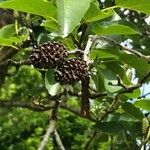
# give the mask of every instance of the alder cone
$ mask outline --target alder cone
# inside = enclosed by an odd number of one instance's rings
[[[42,68],[46,69],[53,68],[54,68],[60,64],[68,55],[68,54],[65,47],[61,44],[56,42],[53,43],[49,42],[38,46],[37,48],[33,49],[33,52],[32,53],[29,57],[29,58],[31,62],[35,67],[43,69]]]
[[[81,80],[87,76],[88,72],[87,65],[85,61],[81,59],[77,58],[73,59],[69,59],[63,62],[61,66],[58,66],[57,70],[55,72],[55,80],[61,84],[63,85],[68,84],[72,84],[80,80]]]

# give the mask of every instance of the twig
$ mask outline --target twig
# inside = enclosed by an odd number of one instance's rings
[[[30,103],[24,102],[20,102],[19,100],[19,102],[12,100],[0,100],[0,108],[10,108],[15,107],[22,108],[26,108],[30,110],[37,111],[37,112],[46,111],[51,109],[54,108],[54,104],[48,105],[38,104],[34,102]],[[82,116],[79,112],[79,110],[77,110],[73,108],[72,108],[66,104],[64,103],[60,103],[60,106],[61,108],[66,110],[72,113],[81,117],[89,120],[93,122],[96,122],[96,120],[88,116],[89,117],[85,116]]]
[[[121,93],[126,93],[131,92],[136,89],[142,86],[142,85],[150,76],[150,70],[143,78],[139,80],[137,84],[129,86],[125,86],[127,87],[125,88],[124,89],[119,92]]]
[[[90,138],[85,145],[84,149],[87,150],[88,150],[90,145],[94,139],[96,137],[97,133],[98,132],[94,131],[92,136]]]
[[[65,104],[60,104],[60,107],[64,109],[69,111],[70,112],[71,112],[76,115],[81,116],[79,117],[87,119],[93,122],[96,122],[97,120],[89,116],[84,116],[79,113],[79,110],[77,110],[73,108],[72,108],[69,106]]]
[[[122,49],[131,53],[139,57],[148,61],[150,60],[150,56],[146,56],[136,50],[130,48],[130,49],[120,44],[120,43],[113,39],[103,36],[97,36],[97,39],[102,39],[108,42],[112,42],[121,47],[122,47]]]
[[[9,59],[5,61],[1,63],[0,62],[0,66],[5,66],[10,65],[18,67],[19,66],[23,65],[27,65],[31,64],[29,59],[20,61],[14,61],[10,59]]]
[[[10,107],[8,108],[14,107],[18,107],[25,108],[35,111],[40,111],[38,112],[43,111],[49,110],[53,108],[53,105],[44,105],[38,104],[33,101],[32,103],[23,102],[11,100],[0,100],[0,107],[2,108],[6,108]]]
[[[100,93],[89,93],[89,98],[92,99],[101,98],[99,97],[107,96],[107,92],[104,92]],[[81,94],[76,92],[68,91],[68,94],[72,96],[79,97],[81,97]]]
[[[76,50],[67,51],[67,53],[71,55],[71,54],[82,53],[83,53],[83,51],[79,49],[74,49]]]
[[[50,117],[49,126],[46,133],[45,134],[43,139],[40,144],[38,148],[38,150],[44,150],[45,147],[48,142],[48,140],[52,133],[54,132],[56,124],[57,117],[57,113],[59,105],[59,102],[57,101],[55,101],[55,104],[52,110],[52,113]]]
[[[84,52],[83,60],[87,62],[88,65],[89,62],[89,57],[88,56],[90,52],[91,48],[95,41],[95,38],[93,36],[89,36],[89,38],[86,46]]]
[[[45,145],[48,143],[48,140],[50,136],[53,132],[55,127],[55,121],[53,120],[51,120],[50,124],[45,134],[43,139],[40,144],[38,148],[38,150],[44,150]]]
[[[59,134],[55,128],[54,133],[55,139],[59,150],[65,150],[65,148],[59,135]]]
[[[89,94],[89,98],[94,99],[99,98],[105,96],[107,96],[107,92],[103,92],[101,93]]]

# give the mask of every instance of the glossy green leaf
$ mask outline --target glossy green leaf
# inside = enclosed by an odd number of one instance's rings
[[[54,70],[51,69],[47,71],[45,75],[45,86],[48,91],[49,94],[53,96],[54,96],[59,92],[60,92],[61,87],[59,83],[55,81],[54,76]]]
[[[125,8],[128,8],[136,11],[140,11],[144,13],[150,14],[150,1],[148,0],[140,0],[142,1],[134,0],[117,0],[115,1],[117,6]]]
[[[137,31],[127,26],[119,24],[114,24],[107,26],[97,25],[93,26],[92,31],[97,34],[100,35],[126,35],[135,34],[139,34]]]
[[[133,104],[136,106],[140,108],[145,110],[150,111],[150,99],[140,99],[142,100],[138,100]]]
[[[143,119],[143,115],[141,111],[131,103],[127,102],[126,102],[122,105],[122,109],[128,114],[132,116],[137,119],[142,120]]]
[[[15,25],[13,24],[8,24],[10,25],[6,25],[0,29],[0,37],[7,38],[8,38],[15,34]]]
[[[10,0],[12,1],[7,1],[3,3],[0,3],[0,8],[14,9],[15,10],[29,13],[38,15],[42,16],[46,18],[52,18],[56,13],[56,9],[54,5],[50,2],[43,0],[29,0],[31,1],[23,0]]]
[[[57,0],[57,16],[58,24],[60,28],[60,32],[63,37],[66,37],[68,34],[72,32],[74,28],[78,25],[83,17],[90,6],[90,4],[91,0],[81,0],[83,1],[79,0]]]
[[[95,4],[93,1],[90,6],[90,7],[86,13],[84,17],[84,22],[91,22],[98,21],[104,19],[113,15],[113,11],[111,9],[107,12],[104,12],[99,9]]]

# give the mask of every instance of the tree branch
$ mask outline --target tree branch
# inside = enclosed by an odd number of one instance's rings
[[[70,112],[72,112],[74,114],[79,116],[79,117],[87,119],[93,122],[95,122],[97,121],[93,118],[89,116],[85,116],[80,114],[80,111],[70,107],[71,106],[69,106],[65,104],[62,104],[61,102],[60,107],[62,108],[69,111]]]
[[[25,108],[35,111],[40,111],[38,112],[43,111],[49,110],[53,108],[53,106],[49,105],[45,105],[37,104],[37,103],[33,101],[32,103],[23,102],[11,100],[0,100],[0,107],[5,108],[18,107]]]
[[[90,52],[91,48],[95,41],[95,37],[91,36],[90,35],[88,41],[84,50],[84,53],[83,60],[87,62],[88,65],[89,63],[89,57],[88,56]]]
[[[59,105],[59,103],[60,102],[56,101],[54,106],[52,110],[52,113],[50,117],[49,126],[45,134],[43,139],[40,144],[38,148],[38,150],[44,150],[45,147],[48,142],[48,140],[51,135],[55,130],[57,117],[57,113]]]
[[[1,63],[0,64],[0,68],[2,66],[6,66],[10,65],[18,67],[18,66],[25,65],[30,65],[31,63],[29,59],[20,61],[14,61],[10,59],[9,59]]]
[[[30,110],[37,111],[37,112],[46,111],[51,109],[54,108],[54,104],[48,105],[39,104],[39,103],[33,101],[32,103],[23,102],[11,100],[10,101],[8,100],[0,100],[0,108],[10,108],[15,107],[22,108],[26,108]],[[96,122],[96,120],[88,116],[82,116],[79,112],[79,110],[77,110],[73,108],[72,108],[66,104],[64,103],[60,103],[60,105],[59,105],[61,108],[66,110],[74,114],[79,116],[80,117],[87,119],[93,122]]]
[[[103,36],[97,36],[97,39],[101,39],[107,41],[108,42],[112,42],[117,45],[121,47],[124,51],[127,51],[141,58],[147,60],[145,61],[150,61],[150,56],[148,55],[149,56],[144,55],[136,50],[130,48],[130,49],[120,44],[120,43],[113,39]],[[96,39],[96,36],[95,37]]]
[[[65,150],[65,148],[63,144],[59,135],[59,134],[55,128],[54,132],[54,136],[59,150]]]
[[[84,149],[87,150],[88,150],[90,145],[96,136],[97,134],[96,130],[95,132],[94,130],[93,134],[89,139],[85,145]]]
[[[53,132],[55,127],[55,121],[53,120],[51,120],[50,124],[45,134],[43,139],[40,144],[38,148],[38,150],[44,150],[44,148],[48,142],[48,140],[50,136]]]

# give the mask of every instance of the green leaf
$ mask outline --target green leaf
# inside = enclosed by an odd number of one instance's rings
[[[16,33],[15,30],[15,25],[13,24],[8,24],[10,25],[6,25],[0,29],[0,37],[7,38],[11,37],[12,36]]]
[[[104,82],[106,90],[110,93],[114,93],[121,90],[123,88],[121,86],[117,86],[118,81],[117,78],[114,73],[110,70],[107,69],[103,71],[104,77]]]
[[[140,58],[132,54],[120,53],[119,56],[119,60],[126,63],[127,64],[136,69],[139,73],[143,75],[149,71],[150,70],[150,66],[147,62]]]
[[[97,129],[104,133],[112,135],[110,134],[117,134],[121,131],[125,129],[122,125],[121,123],[113,121],[109,121],[111,122],[107,122],[97,123],[96,126]]]
[[[138,32],[131,28],[127,26],[118,24],[114,24],[107,26],[97,25],[93,26],[92,31],[97,34],[100,35],[126,35],[135,34],[139,34]]]
[[[48,91],[49,94],[53,96],[54,96],[59,92],[60,92],[61,87],[59,83],[55,81],[54,76],[54,70],[51,69],[47,71],[45,75],[45,86]]]
[[[57,21],[51,20],[47,20],[46,22],[41,24],[41,26],[44,26],[47,30],[51,32],[58,31],[58,26],[56,22]]]
[[[106,50],[96,49],[95,49],[91,51],[91,56],[90,54],[91,58],[99,57],[98,58],[106,59],[104,58],[110,58],[119,59],[119,57],[115,54],[113,54],[113,50],[112,49],[112,53]]]
[[[60,28],[60,32],[63,37],[66,37],[68,34],[72,32],[74,28],[78,25],[86,12],[90,6],[90,4],[91,0],[57,0],[57,16],[58,24]]]
[[[103,63],[107,66],[107,70],[108,69],[115,73],[115,75],[119,75],[119,76],[123,82],[123,83],[127,85],[131,84],[131,83],[128,78],[125,71],[121,65],[122,64],[118,61],[115,61],[111,62],[106,62],[105,64],[105,62]]]
[[[139,87],[138,89],[136,89],[129,93],[125,93],[123,94],[129,98],[133,98],[131,99],[139,97],[141,95],[141,91]]]
[[[150,99],[140,99],[142,100],[138,100],[133,104],[139,108],[149,111],[150,111]]]
[[[0,45],[3,46],[8,46],[12,47],[16,49],[19,49],[15,46],[13,45],[16,43],[20,43],[24,40],[25,36],[19,36],[21,37],[16,37],[4,38],[0,37]]]
[[[96,67],[97,71],[96,74],[94,74],[93,73],[92,78],[95,84],[97,91],[97,92],[101,92],[105,91],[104,81],[104,77],[102,72],[100,68],[101,67]]]
[[[116,60],[118,60],[129,65],[130,66],[136,69],[136,71],[137,71],[141,74],[139,75],[144,75],[146,73],[150,70],[150,64],[149,64],[144,60],[132,54],[128,54],[122,51],[119,51],[115,49],[104,49],[106,50],[96,49],[98,50],[93,50],[91,54],[91,56],[92,58],[96,56],[97,54],[99,58],[112,58]]]
[[[50,2],[43,0],[29,0],[31,1],[23,0],[10,0],[12,1],[8,1],[1,3],[0,4],[0,8],[14,9],[15,10],[29,13],[39,15],[49,19],[53,17],[56,13],[56,9],[54,5]]]
[[[140,11],[147,14],[150,14],[150,1],[148,0],[140,0],[142,1],[134,0],[117,0],[115,1],[117,6],[125,8],[128,8],[136,11]]]
[[[131,103],[127,102],[126,102],[122,105],[122,109],[128,114],[141,121],[143,118],[143,116],[142,112]]]
[[[90,6],[90,7],[86,13],[84,17],[84,22],[91,22],[98,21],[104,19],[113,15],[113,11],[111,9],[107,12],[104,12],[99,9],[95,4],[95,3],[92,2]]]

